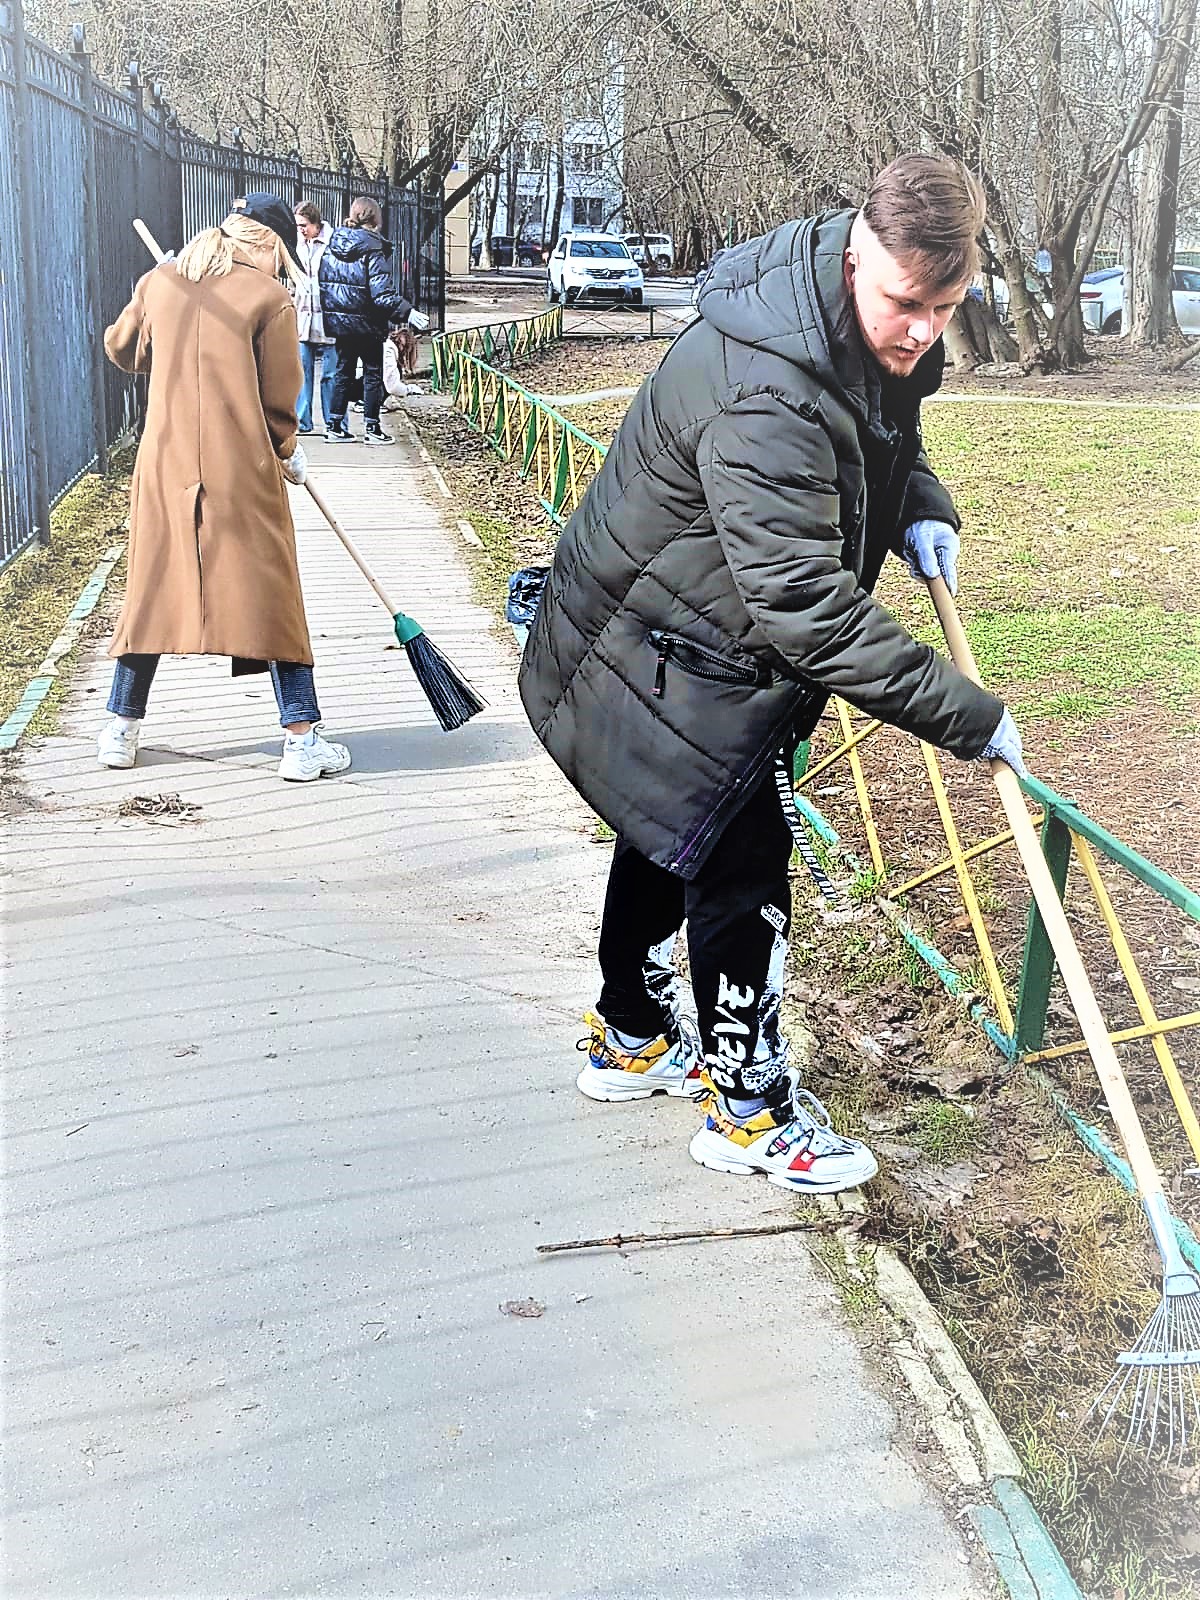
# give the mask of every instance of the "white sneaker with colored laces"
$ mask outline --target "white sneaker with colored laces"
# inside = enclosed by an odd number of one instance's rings
[[[140,721],[114,717],[98,736],[97,747],[97,758],[100,765],[112,769],[131,769],[136,762],[140,725]]]
[[[286,781],[307,782],[347,770],[351,765],[351,756],[347,746],[327,741],[321,736],[317,728],[313,728],[306,736],[286,734],[282,757],[278,770],[278,776]]]
[[[637,1100],[658,1094],[695,1099],[705,1092],[700,1073],[701,1057],[698,1039],[694,1039],[686,1018],[682,1019],[680,1037],[673,1043],[663,1034],[636,1051],[624,1050],[609,1038],[608,1026],[598,1014],[588,1011],[583,1019],[590,1032],[576,1047],[589,1055],[576,1080],[577,1088],[590,1099],[606,1102]]]
[[[784,1188],[811,1193],[832,1193],[853,1188],[873,1178],[879,1169],[875,1156],[862,1142],[836,1134],[823,1104],[808,1091],[796,1088],[791,1093],[791,1103],[768,1107],[742,1120],[728,1112],[718,1091],[707,1103],[705,1122],[692,1139],[688,1151],[696,1162],[713,1170],[735,1174],[764,1173],[770,1182]]]

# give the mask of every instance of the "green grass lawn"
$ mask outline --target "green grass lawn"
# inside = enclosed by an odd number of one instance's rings
[[[930,404],[924,413],[926,447],[932,463],[953,494],[964,524],[959,601],[983,676],[1025,719],[1051,717],[1076,723],[1131,707],[1147,696],[1167,709],[1182,731],[1195,728],[1200,689],[1200,413],[977,403]],[[939,636],[925,599],[891,563],[878,593],[918,635],[933,643]]]

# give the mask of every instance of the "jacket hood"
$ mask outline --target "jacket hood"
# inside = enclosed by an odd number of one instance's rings
[[[843,261],[855,210],[841,210],[787,224],[721,254],[697,297],[698,314],[725,336],[751,347],[773,352],[811,374],[822,387],[832,390],[864,419],[878,409],[880,371],[865,349],[844,275]],[[918,364],[909,380],[914,398],[933,392],[940,385],[944,354],[940,339]]]
[[[371,253],[380,253],[390,257],[392,250],[392,243],[380,234],[368,229],[343,225],[334,230],[328,242],[328,252],[341,259],[351,261],[361,258]]]

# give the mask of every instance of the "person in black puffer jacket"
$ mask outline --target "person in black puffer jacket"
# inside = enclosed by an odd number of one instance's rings
[[[831,693],[964,759],[997,755],[1022,772],[1020,738],[1004,705],[907,632],[870,594],[891,551],[917,575],[955,580],[959,517],[921,448],[920,403],[942,380],[942,332],[977,271],[985,208],[981,187],[961,165],[940,156],[902,156],[878,176],[863,207],[791,222],[724,253],[700,289],[696,319],[680,334],[634,400],[607,457],[561,537],[521,662],[520,694],[537,736],[586,801],[617,833],[599,940],[602,986],[577,1087],[598,1101],[706,1095],[706,1116],[689,1149],[698,1163],[728,1173],[762,1172],[788,1189],[827,1193],[869,1180],[877,1164],[863,1143],[837,1135],[810,1094],[795,1091],[779,1017],[791,906],[788,868],[793,843],[772,776],[814,728]],[[686,919],[696,1028],[682,1018],[674,996],[669,947]]]
[[[359,360],[363,367],[364,437],[367,443],[391,444],[391,437],[382,430],[379,419],[383,395],[383,342],[391,325],[408,325],[416,334],[427,330],[430,322],[393,283],[390,261],[393,245],[381,235],[382,215],[377,203],[365,196],[353,200],[346,224],[334,230],[319,265],[320,296],[325,329],[336,341],[337,365],[325,438],[335,443],[354,439],[345,422],[349,398]]]

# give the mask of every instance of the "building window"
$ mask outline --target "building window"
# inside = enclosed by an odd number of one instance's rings
[[[542,172],[546,165],[546,144],[542,141],[532,141],[524,144],[522,148],[520,170],[527,172]]]
[[[593,174],[602,172],[604,167],[604,151],[601,145],[594,143],[576,143],[569,146],[571,162],[576,171]]]
[[[602,228],[604,219],[604,200],[598,197],[575,197],[573,201],[573,224],[576,228],[597,229]]]

